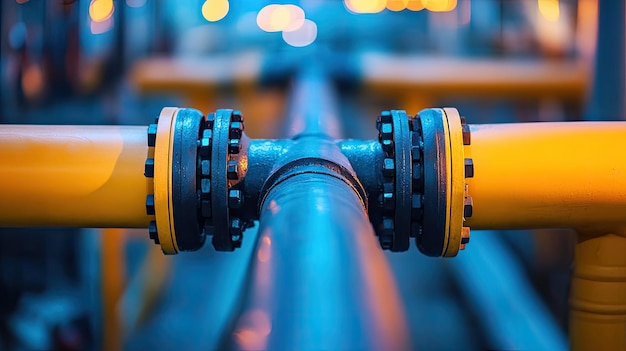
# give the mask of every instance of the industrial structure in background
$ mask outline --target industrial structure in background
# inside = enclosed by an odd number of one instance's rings
[[[491,0],[307,1],[279,4],[209,0],[190,3],[95,0],[80,2],[17,1],[1,3],[2,67],[2,108],[0,149],[0,349],[305,349],[492,349],[575,350],[626,349],[626,162],[619,152],[626,149],[625,90],[625,1],[545,0],[516,2]]]

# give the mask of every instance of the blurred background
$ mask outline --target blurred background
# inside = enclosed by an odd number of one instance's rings
[[[1,124],[150,124],[164,106],[194,107],[205,113],[220,108],[237,108],[246,115],[246,133],[255,138],[280,138],[292,74],[314,60],[322,65],[335,84],[344,135],[348,138],[375,138],[375,116],[383,109],[406,109],[411,115],[426,107],[455,106],[470,124],[621,118],[623,110],[597,116],[587,107],[592,85],[598,21],[598,0],[352,0],[248,1],[206,0],[1,0],[0,11],[0,70]],[[0,350],[169,349],[204,350],[218,348],[229,327],[256,239],[254,227],[246,232],[242,249],[234,253],[215,252],[209,244],[197,252],[165,257],[144,230],[92,229],[0,229]],[[414,347],[432,350],[540,349],[542,344],[567,348],[567,300],[575,234],[568,230],[474,232],[468,249],[453,259],[424,258],[414,246],[406,253],[386,253],[400,289]]]

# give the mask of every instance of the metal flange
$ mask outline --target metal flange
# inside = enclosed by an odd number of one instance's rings
[[[407,114],[402,110],[382,111],[377,118],[376,126],[379,132],[378,139],[384,154],[382,165],[382,183],[379,201],[379,210],[382,216],[380,222],[374,225],[382,248],[394,251],[406,251],[409,247],[411,216],[411,193],[402,190],[411,188],[411,169],[408,165],[411,157],[411,141],[409,137],[410,131]]]
[[[378,139],[383,154],[379,184],[380,188],[379,205],[371,216],[382,248],[394,251],[404,251],[408,249],[409,237],[415,237],[416,243],[420,251],[429,256],[454,256],[469,242],[469,228],[463,226],[465,218],[471,216],[471,198],[467,192],[465,178],[473,176],[473,162],[464,156],[464,146],[469,144],[470,140],[469,128],[462,122],[456,109],[425,109],[414,117],[408,117],[404,111],[396,110],[381,112],[377,119]]]
[[[199,216],[196,205],[196,165],[199,133],[202,129],[204,117],[199,111],[192,109],[164,108],[154,124],[149,125],[147,134],[149,151],[145,166],[144,173],[153,189],[146,197],[146,210],[148,215],[155,215],[154,220],[149,223],[149,232],[150,238],[160,245],[165,254],[174,254],[180,251],[191,251],[199,249],[204,243],[205,237],[203,230],[199,225]]]
[[[413,120],[414,132],[421,126],[422,139],[414,138],[414,142],[423,142],[422,152],[423,182],[423,189],[421,229],[416,236],[416,243],[420,251],[426,255],[452,257],[469,242],[469,228],[463,226],[466,217],[471,216],[471,198],[468,194],[465,178],[473,176],[473,162],[465,157],[464,146],[469,144],[471,138],[469,133],[469,129],[461,119],[456,109],[450,108],[443,109],[429,109],[421,111]],[[415,158],[411,161],[413,169],[417,168],[418,162]],[[419,218],[413,216],[414,224],[419,222]]]
[[[205,218],[205,228],[213,231],[212,244],[217,251],[232,251],[241,246],[244,228],[251,226],[250,222],[245,219],[241,210],[245,198],[244,189],[241,183],[247,171],[247,146],[248,140],[244,133],[244,120],[242,115],[238,110],[222,109],[207,117],[207,127],[212,130],[211,166],[211,193],[212,213],[210,218]]]

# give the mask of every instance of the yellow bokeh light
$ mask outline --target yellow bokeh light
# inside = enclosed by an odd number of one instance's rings
[[[291,22],[291,13],[289,9],[284,6],[276,7],[269,17],[269,26],[275,31],[281,31],[287,27]]]
[[[553,22],[557,22],[560,16],[559,1],[557,0],[538,0],[538,6],[540,14],[547,20]]]
[[[103,22],[109,19],[112,15],[114,11],[114,5],[112,0],[92,0],[89,7],[89,13],[90,17],[93,22]]]
[[[421,0],[426,9],[433,12],[446,12],[451,11],[455,9],[457,4],[457,0]]]
[[[202,7],[202,14],[205,19],[210,22],[214,22],[218,21],[222,19],[226,16],[229,11],[229,4],[228,0],[206,0]]]
[[[393,11],[401,11],[407,8],[409,1],[410,0],[387,0],[386,7],[388,10]]]
[[[274,32],[273,28],[271,28],[270,23],[270,18],[275,9],[281,5],[272,4],[274,5],[268,5],[264,7],[258,12],[256,20],[259,27],[260,28],[264,31],[269,32]]]
[[[406,6],[407,9],[413,11],[419,11],[424,9],[425,8],[423,2],[422,4],[422,0],[409,0]],[[428,0],[423,0],[426,1]]]
[[[344,0],[344,4],[347,9],[352,12],[361,14],[370,13],[378,13],[384,10],[387,4],[387,0]]]

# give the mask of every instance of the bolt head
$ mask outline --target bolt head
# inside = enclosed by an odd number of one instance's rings
[[[211,172],[211,164],[210,160],[202,160],[201,163],[201,175],[204,177],[209,177]]]
[[[200,185],[201,191],[203,197],[209,197],[211,192],[211,183],[210,179],[208,179],[204,178],[206,179],[201,179]]]
[[[381,204],[384,209],[389,210],[393,210],[395,207],[394,188],[394,184],[390,182],[388,182],[383,184],[383,191],[381,197]]]
[[[462,124],[462,131],[463,145],[470,145],[471,143],[471,133],[469,125],[465,124]]]
[[[385,158],[383,161],[383,175],[387,177],[393,177],[395,174],[395,166],[394,159],[392,158]]]
[[[461,243],[464,244],[465,244],[469,243],[470,239],[470,228],[468,227],[462,227],[461,239]]]
[[[148,227],[149,234],[149,238],[155,241],[156,244],[160,244],[158,234],[156,225],[156,221],[151,221],[149,224],[149,229]]]
[[[210,129],[206,129],[203,131],[203,135],[200,142],[200,152],[201,156],[206,157],[210,157],[211,146],[212,136],[212,132]]]
[[[470,178],[474,177],[474,168],[473,159],[469,158],[465,158],[464,161],[465,178]]]
[[[227,178],[231,180],[236,180],[239,178],[238,171],[238,165],[237,161],[233,160],[232,160],[228,162],[227,171]]]
[[[473,212],[473,201],[471,196],[467,196],[464,200],[464,217],[467,218],[471,217]]]
[[[209,115],[208,113],[206,120],[206,124],[207,128],[211,129],[214,127],[215,117],[215,113],[210,113]]]
[[[148,127],[148,146],[150,147],[154,147],[156,142],[156,136],[158,127],[157,124],[150,124]]]
[[[154,215],[155,213],[155,205],[154,196],[153,194],[149,194],[146,198],[146,211],[148,215]]]
[[[230,139],[228,145],[229,153],[234,154],[238,154],[240,151],[240,139]]]
[[[145,163],[144,172],[144,176],[147,177],[151,178],[154,177],[154,159],[152,158],[148,158]]]
[[[393,127],[391,123],[382,123],[381,126],[380,135],[382,140],[388,139],[386,140],[391,140],[393,135]]]
[[[237,209],[241,207],[243,202],[243,198],[242,193],[240,190],[235,189],[231,189],[230,191],[229,189],[228,202],[228,206],[233,209]]]
[[[238,110],[234,110],[232,113],[231,118],[232,121],[241,122],[245,121],[244,120],[242,113]]]
[[[231,237],[231,241],[234,247],[237,248],[241,247],[241,245],[243,234],[243,223],[239,218],[235,217],[233,217],[232,219],[231,217],[230,233]]]
[[[229,133],[229,137],[233,139],[236,139],[241,138],[243,130],[243,126],[242,122],[232,122],[230,126]]]
[[[387,156],[389,156],[393,154],[394,150],[394,145],[392,140],[388,139],[384,140],[381,140],[381,145],[383,150]]]

